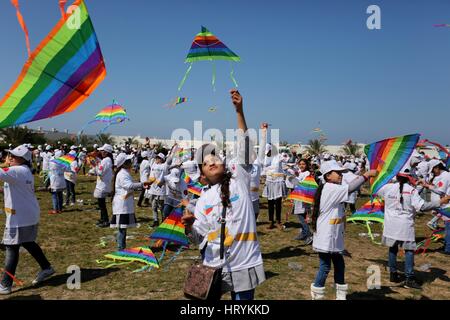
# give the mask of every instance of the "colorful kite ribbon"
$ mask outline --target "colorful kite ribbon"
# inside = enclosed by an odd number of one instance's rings
[[[25,35],[27,51],[28,51],[28,56],[30,59],[31,55],[31,51],[29,38],[29,34],[28,29],[26,25],[22,15],[20,11],[19,2],[18,0],[11,0],[12,5],[16,8],[16,13],[18,21]]]

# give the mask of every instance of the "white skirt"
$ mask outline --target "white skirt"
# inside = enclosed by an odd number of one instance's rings
[[[262,196],[267,199],[270,200],[275,200],[279,198],[282,198],[287,196],[287,189],[284,181],[275,182],[267,181],[266,182]]]
[[[38,224],[30,226],[20,227],[5,228],[2,243],[5,245],[18,245],[24,243],[31,242],[35,242],[37,238],[38,232]]]
[[[239,292],[248,291],[254,289],[266,280],[263,264],[254,267],[238,271],[232,272],[222,272],[222,293],[230,292]]]

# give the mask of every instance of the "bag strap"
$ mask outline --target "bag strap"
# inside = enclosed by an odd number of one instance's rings
[[[225,233],[225,229],[226,219],[225,221],[226,213],[226,209],[228,209],[224,206],[222,210],[222,214],[220,223],[221,223],[220,243],[220,259],[223,260],[224,256],[224,249]]]

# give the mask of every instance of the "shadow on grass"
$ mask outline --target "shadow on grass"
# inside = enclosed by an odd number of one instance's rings
[[[348,295],[347,294],[347,299],[350,300],[397,300],[391,297],[387,297],[387,293],[388,294],[398,293],[397,292],[392,290],[391,287],[383,286],[379,289],[375,289],[369,290],[365,292],[354,292]]]
[[[269,271],[265,271],[266,280],[270,280],[269,279],[277,276],[280,274],[273,272]]]
[[[45,287],[56,287],[66,285],[67,281],[71,274],[59,274],[52,277],[40,284],[35,286],[31,286],[21,289],[15,292],[20,292],[37,289]],[[119,268],[112,268],[104,269],[98,268],[100,269],[81,269],[81,283],[85,283],[94,280],[108,275],[111,273],[116,272],[120,270]]]
[[[279,259],[292,257],[296,257],[307,254],[309,255],[306,251],[300,248],[292,246],[289,246],[273,252],[267,253],[263,253],[262,255],[263,259]]]
[[[446,270],[434,267],[431,267],[428,272],[417,270],[416,267],[414,271],[417,278],[425,283],[431,283],[435,281],[437,279],[439,279],[446,282],[450,282],[450,278],[446,275],[447,271]],[[385,270],[387,270],[388,265],[386,260],[378,259],[365,259],[367,260],[381,265],[385,267]],[[397,267],[399,271],[400,271],[404,270],[405,266],[404,262],[398,261],[397,263]]]

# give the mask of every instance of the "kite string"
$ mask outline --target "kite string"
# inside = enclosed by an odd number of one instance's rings
[[[216,92],[215,81],[216,83],[216,66],[214,60],[213,63],[213,70],[212,81],[213,91]]]
[[[181,91],[182,88],[192,68],[193,63],[191,63],[188,68],[178,88],[178,91]]]
[[[11,0],[12,5],[16,8],[16,13],[18,21],[25,35],[27,49],[29,59],[31,56],[31,51],[30,46],[29,35],[28,30],[22,15],[20,11],[20,9],[18,0]]]
[[[234,77],[234,68],[232,63],[230,63],[231,67],[231,71],[230,76],[236,88],[238,87],[238,84],[235,78]]]

